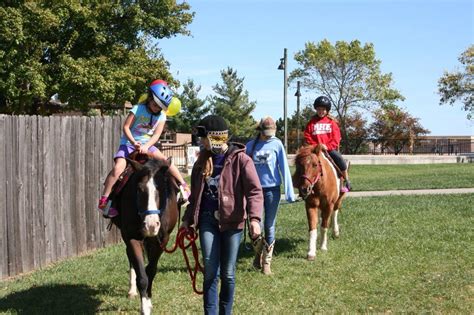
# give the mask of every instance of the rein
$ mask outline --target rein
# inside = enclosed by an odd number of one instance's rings
[[[191,280],[193,289],[196,294],[202,295],[203,291],[197,289],[196,282],[198,272],[203,272],[203,268],[199,262],[199,252],[196,243],[197,238],[198,240],[198,235],[193,228],[187,228],[181,227],[178,231],[174,245],[169,249],[166,248],[166,244],[161,246],[163,250],[168,253],[172,253],[179,247],[182,251]],[[190,247],[191,247],[194,260],[194,268],[192,268],[186,251]],[[189,242],[186,244],[186,240]]]

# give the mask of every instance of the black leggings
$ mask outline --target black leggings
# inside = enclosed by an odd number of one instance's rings
[[[333,150],[328,152],[330,156],[334,161],[341,171],[343,171],[347,170],[347,165],[341,154],[341,153],[336,150]]]

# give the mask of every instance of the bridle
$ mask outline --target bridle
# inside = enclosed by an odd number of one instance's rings
[[[309,177],[305,174],[301,175],[300,177],[306,181],[310,182],[310,186],[306,188],[307,193],[305,197],[302,199],[305,199],[310,195],[314,193],[314,187],[319,180],[321,179],[322,175],[322,168],[321,163],[318,159],[316,171],[317,174],[312,178]]]

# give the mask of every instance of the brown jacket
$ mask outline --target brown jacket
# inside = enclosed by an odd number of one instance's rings
[[[232,229],[243,229],[247,215],[252,219],[261,220],[263,209],[263,195],[260,183],[254,164],[251,159],[245,152],[245,146],[238,143],[231,143],[227,152],[219,181],[219,189],[218,193],[219,197],[219,226],[221,231]],[[200,209],[201,199],[205,185],[205,179],[203,175],[203,168],[200,159],[194,164],[191,177],[191,195],[189,199],[189,203],[181,221],[186,221],[190,225],[197,225]]]

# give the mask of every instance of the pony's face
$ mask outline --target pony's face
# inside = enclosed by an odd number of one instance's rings
[[[296,157],[295,164],[296,169],[293,177],[293,181],[294,187],[298,189],[300,196],[305,199],[313,192],[313,188],[317,181],[320,169],[318,156],[316,151],[305,148],[301,148]]]
[[[138,211],[143,220],[142,232],[145,237],[152,237],[157,236],[161,225],[159,212],[164,211],[166,207],[166,193],[163,192],[166,190],[164,176],[169,167],[163,166],[160,168],[144,168],[139,172],[139,176],[137,190],[137,205]]]

